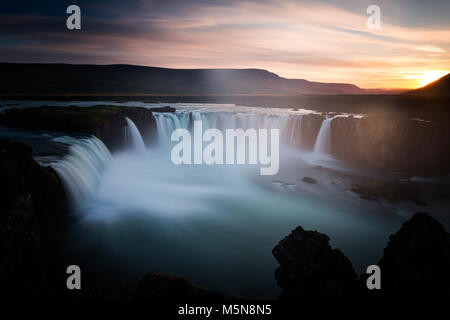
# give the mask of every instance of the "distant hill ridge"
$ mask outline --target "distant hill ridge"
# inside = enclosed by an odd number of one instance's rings
[[[302,79],[286,79],[266,70],[258,69],[175,69],[129,65],[47,64],[32,64],[0,63],[1,76],[0,81],[0,94],[131,94],[194,95],[227,94],[276,94],[285,95],[308,94],[357,94],[378,93],[377,90],[368,90],[362,89],[353,84],[312,82]]]
[[[408,93],[426,95],[431,95],[435,96],[437,95],[450,96],[450,73],[433,82],[421,88],[414,90]]]

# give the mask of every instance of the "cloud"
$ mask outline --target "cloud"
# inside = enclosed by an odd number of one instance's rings
[[[264,68],[285,77],[332,82],[351,82],[363,87],[410,87],[428,69],[450,70],[450,50],[449,28],[444,24],[420,28],[417,22],[413,27],[391,23],[393,14],[399,10],[398,3],[394,6],[382,1],[382,17],[391,17],[386,21],[382,20],[382,28],[378,30],[367,30],[365,7],[358,3],[342,5],[343,1],[221,1],[135,1],[78,1],[82,11],[82,31],[70,31],[65,28],[66,11],[58,15],[54,7],[30,8],[28,14],[19,14],[17,9],[3,10],[4,14],[0,15],[0,61],[91,63],[124,63],[182,68]]]
[[[446,52],[445,50],[439,47],[430,45],[425,45],[417,47],[413,48],[416,50],[417,50],[429,52],[442,53]]]

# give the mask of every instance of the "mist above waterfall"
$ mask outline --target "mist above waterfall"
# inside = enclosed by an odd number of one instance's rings
[[[386,210],[351,196],[335,182],[340,177],[327,171],[315,169],[315,164],[308,161],[308,155],[316,154],[311,150],[302,150],[302,118],[309,112],[280,110],[243,108],[230,106],[186,105],[174,113],[154,113],[157,126],[157,141],[151,146],[143,146],[143,138],[131,119],[127,119],[126,137],[129,142],[125,149],[112,155],[98,138],[64,141],[71,144],[68,156],[53,164],[73,198],[73,211],[79,222],[72,227],[70,238],[69,250],[79,257],[89,257],[89,264],[101,272],[108,271],[135,280],[149,270],[157,270],[186,276],[196,284],[212,290],[258,298],[274,297],[279,292],[272,276],[276,263],[270,253],[273,246],[296,226],[301,225],[307,229],[318,229],[330,236],[333,245],[343,249],[359,270],[377,259],[387,236],[398,224],[398,218],[381,219],[380,212]],[[174,165],[170,159],[170,134],[176,127],[191,130],[193,120],[201,120],[204,128],[275,128],[280,130],[280,170],[276,176],[261,177],[256,166],[234,166]],[[310,185],[300,180],[305,176],[313,176],[319,183]]]

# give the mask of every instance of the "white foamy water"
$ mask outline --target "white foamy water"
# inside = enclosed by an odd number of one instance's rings
[[[100,140],[95,137],[84,139],[75,139],[67,137],[53,139],[65,143],[70,143],[69,154],[62,160],[52,164],[52,166],[58,173],[70,196],[75,203],[80,203],[91,198],[95,194],[100,181],[102,171],[111,159],[111,155],[108,149]]]
[[[158,135],[158,145],[146,149],[138,129],[128,118],[128,132],[132,147],[111,156],[104,145],[96,138],[72,141],[69,156],[54,165],[73,197],[74,209],[80,221],[71,229],[69,248],[75,255],[89,259],[92,268],[113,273],[136,280],[146,272],[156,270],[175,275],[183,275],[199,286],[233,295],[241,295],[254,298],[274,298],[279,291],[272,276],[277,264],[271,253],[272,248],[298,225],[325,233],[332,239],[332,245],[342,249],[360,271],[369,264],[377,263],[390,233],[398,229],[400,217],[387,217],[388,210],[353,196],[339,188],[339,176],[334,176],[327,171],[315,169],[303,156],[310,153],[300,151],[302,112],[236,109],[232,106],[200,106],[184,106],[175,114],[155,113]],[[201,120],[205,128],[279,128],[282,144],[280,151],[280,172],[274,177],[261,177],[257,166],[238,166],[174,165],[170,160],[170,131],[176,128],[191,128],[192,120]],[[313,176],[318,182],[312,186],[301,180],[305,176]]]
[[[324,154],[329,154],[330,152],[331,129],[331,122],[334,118],[328,118],[324,120],[323,121],[320,129],[315,143],[314,150],[315,153]]]
[[[127,144],[131,149],[132,151],[137,152],[144,152],[146,149],[145,144],[141,135],[139,131],[133,121],[132,121],[127,117],[126,116],[127,127],[125,131],[126,135],[125,137]]]

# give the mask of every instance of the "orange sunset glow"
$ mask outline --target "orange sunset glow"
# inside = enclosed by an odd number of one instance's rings
[[[13,62],[50,62],[116,64],[130,64],[176,68],[254,68],[265,69],[287,78],[297,78],[323,82],[343,82],[355,84],[362,88],[415,88],[425,85],[450,71],[450,28],[445,13],[450,5],[448,1],[437,1],[430,5],[414,0],[378,1],[381,13],[380,29],[369,29],[366,24],[368,17],[366,9],[374,1],[316,1],[296,0],[270,1],[219,1],[215,2],[189,1],[180,6],[172,1],[140,1],[124,8],[117,4],[112,8],[83,4],[83,12],[87,14],[81,32],[70,33],[53,27],[58,18],[38,14],[0,18],[3,27],[8,33],[1,46],[0,61]],[[23,28],[29,30],[27,34],[20,33]],[[45,33],[40,28],[53,31]]]

